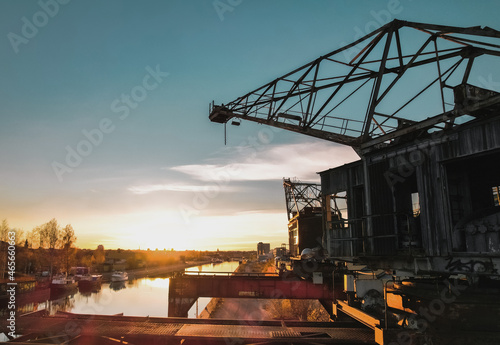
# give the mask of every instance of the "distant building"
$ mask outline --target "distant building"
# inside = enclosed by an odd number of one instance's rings
[[[266,243],[260,242],[257,245],[257,254],[258,256],[263,255],[268,255],[270,252],[270,243]]]
[[[131,254],[127,252],[123,252],[119,249],[115,251],[110,251],[106,254],[106,258],[103,267],[104,271],[123,270],[127,269],[127,259],[130,255]]]
[[[276,257],[282,257],[286,256],[286,247],[285,247],[281,246],[283,247],[278,247],[274,248],[273,253],[275,258]]]

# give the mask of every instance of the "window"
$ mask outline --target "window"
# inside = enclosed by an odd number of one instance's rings
[[[500,186],[494,186],[493,188],[492,186],[492,191],[494,206],[500,206]]]
[[[416,192],[411,194],[412,207],[413,215],[414,217],[418,217],[420,214],[420,209],[419,196],[418,192]]]
[[[347,199],[347,195],[345,191],[343,191],[335,194],[331,194],[329,199],[330,201],[330,209],[332,213],[332,224],[334,224],[336,228],[344,228],[348,227],[348,218]]]

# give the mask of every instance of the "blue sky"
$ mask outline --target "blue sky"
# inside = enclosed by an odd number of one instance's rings
[[[224,146],[223,127],[208,121],[208,102],[226,103],[321,55],[329,52],[392,19],[460,26],[489,26],[499,30],[500,3],[496,1],[420,1],[412,0],[356,1],[261,1],[257,0],[183,1],[106,1],[62,0],[20,1],[0,1],[0,96],[0,219],[7,219],[10,225],[27,231],[55,217],[62,225],[72,224],[77,234],[79,246],[93,248],[102,243],[107,248],[254,249],[258,241],[270,242],[273,247],[287,241],[285,205],[281,179],[287,177],[319,182],[316,172],[358,159],[350,148],[282,131],[274,131],[248,122],[228,131],[228,145]],[[80,151],[79,159],[70,154]]]

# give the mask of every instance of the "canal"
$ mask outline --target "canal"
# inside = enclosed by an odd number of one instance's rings
[[[168,300],[169,278],[164,277],[134,279],[120,284],[112,283],[103,283],[99,291],[84,293],[78,292],[73,295],[62,298],[24,306],[19,306],[18,312],[23,313],[40,310],[48,310],[51,315],[61,311],[82,314],[98,314],[107,315],[122,314],[128,316],[138,316],[167,317],[168,311]],[[208,264],[187,268],[186,271],[195,272],[232,272],[238,267],[239,263],[235,261],[215,264]],[[195,318],[205,307],[211,298],[200,298],[190,311],[188,317]]]

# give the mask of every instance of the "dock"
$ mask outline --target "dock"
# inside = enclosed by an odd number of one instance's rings
[[[81,344],[132,344],[136,345],[147,344],[225,344],[281,343],[318,344],[324,343],[335,344],[375,344],[373,332],[369,329],[357,323],[349,321],[327,322],[271,321],[170,318],[146,317],[136,317],[117,315],[100,315],[78,314],[60,312],[50,317],[44,310],[22,316],[16,320],[16,333],[23,335],[15,339],[16,344],[66,344],[70,345]]]

